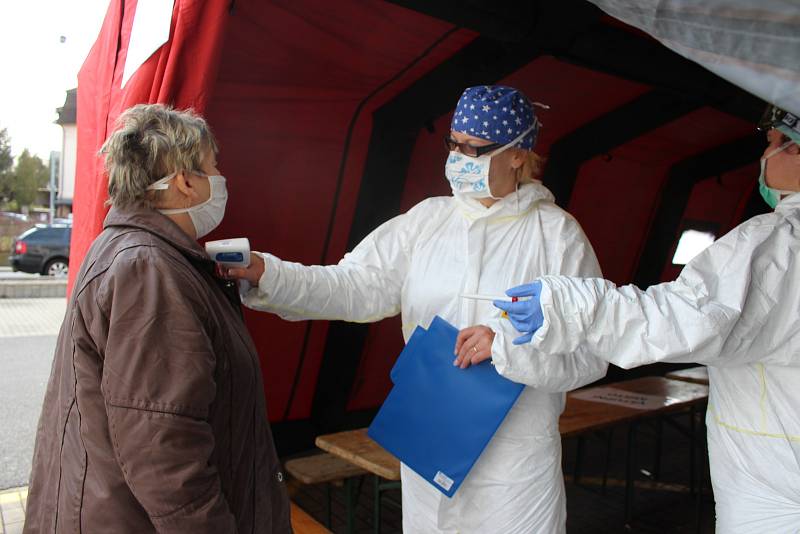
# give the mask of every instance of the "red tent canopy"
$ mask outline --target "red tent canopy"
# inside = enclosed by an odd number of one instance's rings
[[[138,102],[167,102],[179,108],[192,107],[206,115],[220,141],[219,167],[229,180],[230,196],[225,222],[208,239],[249,236],[253,248],[306,264],[334,263],[374,227],[426,197],[450,193],[442,174],[444,155],[441,138],[448,131],[451,111],[464,87],[484,83],[508,83],[548,106],[537,151],[549,158],[544,181],[584,227],[597,252],[606,278],[645,285],[673,278],[680,269],[670,263],[677,239],[684,228],[707,228],[719,235],[762,208],[752,190],[762,143],[752,130],[763,103],[582,1],[510,3],[506,8],[491,2],[341,1],[174,0],[169,39],[120,87],[137,0],[112,0],[101,33],[79,76],[78,163],[72,253],[73,273],[100,229],[105,214],[106,184],[97,152],[121,111]],[[261,353],[268,409],[279,444],[286,450],[308,444],[313,434],[343,426],[365,424],[390,388],[388,373],[403,343],[397,318],[370,325],[324,322],[288,323],[268,314],[247,312],[245,318]]]

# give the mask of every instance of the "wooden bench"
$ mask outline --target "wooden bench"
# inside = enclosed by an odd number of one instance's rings
[[[368,474],[365,470],[342,458],[328,453],[322,453],[289,460],[285,462],[284,467],[287,473],[294,479],[306,485],[326,484],[326,505],[325,512],[327,528],[331,528],[331,485],[344,486],[347,505],[348,524],[352,523],[355,510],[353,479]]]
[[[293,502],[291,502],[291,523],[294,534],[332,534],[332,532],[319,523],[312,517]]]
[[[348,478],[360,476],[367,474],[365,470],[342,458],[328,453],[322,453],[289,460],[285,463],[285,469],[290,475],[304,484],[309,485],[343,481]]]
[[[381,511],[385,492],[400,487],[400,461],[367,436],[367,428],[318,436],[315,443],[319,448],[337,456],[374,475],[374,499],[373,520],[374,532],[380,533]],[[348,521],[348,533],[353,532]]]

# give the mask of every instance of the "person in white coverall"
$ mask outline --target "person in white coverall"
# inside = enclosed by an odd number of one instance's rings
[[[229,276],[248,279],[256,286],[243,299],[247,307],[272,312],[288,320],[321,319],[372,322],[401,313],[406,341],[418,324],[426,328],[436,314],[459,327],[488,322],[501,314],[490,303],[459,298],[462,293],[498,294],[511,285],[548,274],[601,276],[594,252],[577,221],[554,204],[552,195],[535,177],[540,161],[532,150],[539,127],[531,102],[517,90],[499,85],[467,88],[459,101],[446,142],[450,151],[445,170],[454,196],[429,198],[377,228],[335,266],[306,266],[281,260],[269,254],[257,254],[248,270],[231,270]],[[564,533],[566,513],[558,419],[564,407],[565,392],[604,377],[608,365],[599,359],[574,354],[561,359],[548,359],[537,371],[517,380],[527,386],[452,500],[404,465],[402,469],[403,530],[407,533]],[[484,332],[472,332],[469,348],[474,354],[489,354],[490,342]],[[498,340],[517,333],[506,319],[504,328],[492,333]]]
[[[532,298],[514,303],[495,302],[508,312],[513,324],[524,333],[512,351],[496,343],[491,356],[500,375],[522,382],[544,362],[563,360],[571,365],[575,354],[583,350],[626,369],[659,361],[704,363],[709,367],[710,395],[706,419],[710,468],[716,504],[717,533],[800,533],[800,193],[800,121],[794,116],[772,107],[761,124],[768,129],[769,144],[761,161],[760,192],[775,212],[750,219],[725,235],[688,263],[676,281],[653,286],[644,291],[632,285],[621,287],[602,279],[545,276],[532,283],[510,289],[507,294]],[[482,355],[476,358],[460,357],[461,366],[487,359]]]

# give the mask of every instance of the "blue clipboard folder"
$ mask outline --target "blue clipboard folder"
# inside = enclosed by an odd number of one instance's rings
[[[448,497],[453,496],[521,393],[525,385],[513,382],[499,375],[488,360],[464,370],[453,366],[454,350],[458,329],[437,315],[427,330],[417,327],[396,362],[390,374],[394,386],[368,429],[369,436]]]

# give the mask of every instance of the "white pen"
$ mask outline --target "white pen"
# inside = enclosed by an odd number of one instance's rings
[[[477,300],[494,301],[496,300],[510,302],[515,302],[520,299],[517,297],[509,297],[504,295],[500,296],[483,295],[479,294],[463,293],[465,294],[460,294],[460,297],[470,299]]]

